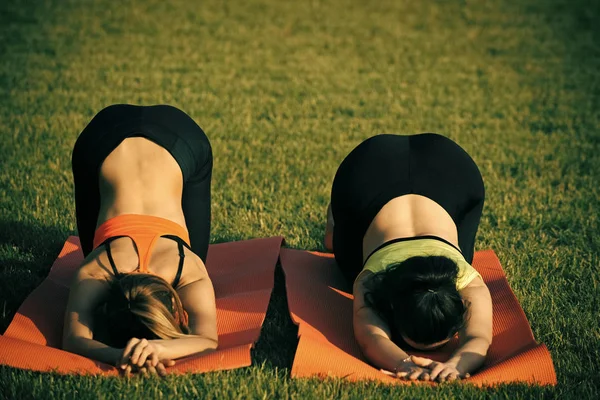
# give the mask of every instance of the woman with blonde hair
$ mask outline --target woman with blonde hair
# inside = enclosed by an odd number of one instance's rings
[[[210,229],[210,186],[212,170],[212,151],[208,139],[202,130],[188,115],[174,107],[163,105],[145,107],[121,104],[107,107],[97,114],[79,136],[74,147],[72,158],[75,193],[77,226],[85,258],[72,283],[65,317],[63,349],[118,366],[126,373],[134,372],[166,374],[165,367],[172,365],[175,359],[196,353],[213,351],[217,346],[216,310],[213,286],[205,268]]]

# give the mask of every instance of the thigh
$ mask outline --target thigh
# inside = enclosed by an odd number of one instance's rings
[[[98,185],[98,175],[93,173],[79,158],[73,157],[72,166],[74,182],[76,225],[83,253],[85,257],[93,250],[93,240],[97,222],[100,206],[100,195]]]
[[[110,153],[125,137],[122,132],[116,128],[122,121],[134,118],[139,115],[139,107],[124,105],[112,105],[100,111],[93,118],[80,134],[74,146],[72,154],[72,168],[74,183],[77,228],[84,256],[92,251],[94,235],[100,208],[101,198],[99,187],[99,173],[101,164]]]
[[[183,179],[182,208],[190,237],[191,248],[205,263],[210,237],[211,215],[211,182],[213,162],[212,148],[209,139],[199,125],[189,116],[184,112],[174,107],[166,105],[149,106],[144,109],[144,123],[149,125],[163,127],[163,131],[167,131],[176,137],[175,141],[162,141],[160,136],[152,130],[148,130],[145,135],[149,135],[167,149],[179,164],[182,171]]]
[[[351,224],[336,224],[333,233],[333,249],[336,262],[341,271],[344,275],[348,282],[352,283],[361,271],[363,266],[362,261],[362,237],[365,234],[359,231]]]
[[[180,166],[185,184],[190,181],[199,181],[206,172],[208,167],[212,168],[212,151],[210,143],[202,128],[185,112],[175,107],[168,105],[143,106],[139,135],[154,141],[170,152]]]
[[[483,207],[485,195],[484,184],[478,167],[469,155],[457,144],[448,138],[435,134],[413,135],[410,140],[411,152],[411,177],[415,193],[423,195],[435,201],[443,207],[452,218],[457,228],[460,248],[467,261],[471,262],[473,254],[475,238]]]
[[[467,262],[472,263],[474,252],[476,235],[478,230],[478,226],[480,221],[484,204],[484,198],[483,196],[479,199],[474,201],[471,208],[467,210],[458,222],[457,227],[458,232],[459,246]]]
[[[182,207],[190,237],[191,248],[205,263],[207,254],[210,237],[211,217],[211,187],[212,165],[212,154],[211,152],[210,162],[194,176],[184,182],[182,198]]]
[[[365,232],[378,211],[389,201],[394,198],[410,192],[408,164],[408,140],[406,136],[392,135],[378,135],[366,140],[354,149],[343,161],[337,171],[332,186],[331,198],[332,214],[335,222],[333,242],[334,252],[339,266],[347,276],[356,276],[362,268],[362,243]]]

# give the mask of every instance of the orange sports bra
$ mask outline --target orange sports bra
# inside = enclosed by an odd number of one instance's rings
[[[184,246],[191,250],[189,243],[189,235],[185,228],[178,224],[170,220],[154,216],[134,214],[124,214],[112,218],[106,221],[98,227],[94,235],[93,246],[94,249],[102,245],[106,248],[108,258],[112,268],[116,276],[120,276],[113,259],[109,243],[118,238],[125,237],[131,238],[137,250],[139,259],[139,271],[148,273],[148,267],[153,249],[158,239],[162,237],[166,237],[178,243],[180,260],[177,273],[172,285],[175,288],[179,282],[182,271],[184,259]]]

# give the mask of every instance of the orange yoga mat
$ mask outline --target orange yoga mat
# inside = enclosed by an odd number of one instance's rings
[[[372,380],[393,383],[404,383],[408,382],[387,376],[367,363],[362,355],[354,338],[352,324],[352,300],[351,289],[338,269],[332,254],[283,249],[280,258],[285,275],[289,308],[294,322],[298,325],[299,342],[292,368],[292,377],[328,376],[345,378],[352,381],[363,380]],[[554,367],[548,350],[545,345],[536,342],[524,313],[509,286],[499,261],[492,250],[476,252],[473,265],[481,274],[491,293],[493,304],[493,343],[490,348],[484,366],[465,381],[478,385],[491,385],[501,383],[520,382],[543,385],[553,385],[557,383]],[[447,360],[457,345],[456,338],[438,351],[413,353],[440,361]]]
[[[171,370],[181,373],[191,372],[195,373],[244,367],[251,364],[250,349],[258,339],[274,284],[274,272],[283,238],[279,237],[210,245],[207,258],[207,268],[215,289],[216,296],[219,349],[211,354],[187,357],[178,360]],[[118,371],[113,366],[92,360],[60,349],[64,314],[69,291],[68,286],[72,276],[83,259],[78,237],[69,237],[46,279],[24,301],[4,335],[0,337],[0,364],[23,369],[69,373],[117,375]]]

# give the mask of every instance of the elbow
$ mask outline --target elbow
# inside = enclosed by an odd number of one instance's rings
[[[210,336],[204,335],[191,335],[190,338],[197,341],[197,346],[201,347],[202,351],[210,351],[217,350],[218,346],[218,339],[219,338]]]
[[[374,335],[369,335],[361,340],[356,340],[362,353],[369,361],[374,362],[377,358],[378,350],[381,346],[380,342],[382,338],[381,336],[372,334]]]
[[[72,335],[64,334],[63,333],[62,339],[61,348],[66,351],[70,351],[70,350],[72,346]]]
[[[489,337],[472,337],[468,339],[468,342],[475,346],[475,347],[481,355],[485,357],[492,343],[492,338],[491,336]]]
[[[491,340],[483,339],[482,338],[479,346],[481,350],[481,353],[484,358],[487,357],[491,344]]]
[[[71,335],[67,335],[69,336],[64,336],[62,342],[62,350],[73,353],[77,353],[77,347],[78,349],[77,342],[77,338]]]
[[[218,346],[218,338],[212,338],[208,340],[208,349],[211,350],[217,350]]]
[[[487,353],[487,349],[491,346],[493,339],[493,335],[490,333],[491,334],[480,337],[476,338],[476,340],[479,340],[481,344],[481,345],[486,347],[486,351]]]
[[[374,347],[372,341],[367,340],[363,339],[364,340],[357,340],[357,344],[358,344],[361,351],[365,357],[369,358],[369,355],[372,351],[372,347]]]

